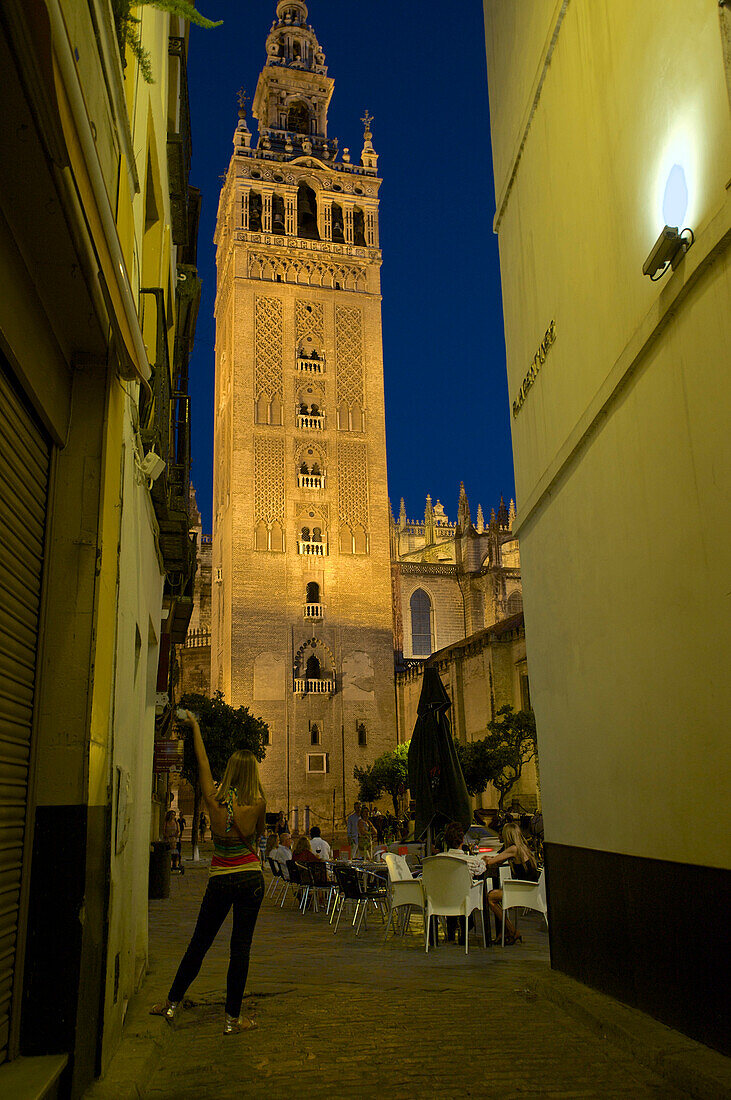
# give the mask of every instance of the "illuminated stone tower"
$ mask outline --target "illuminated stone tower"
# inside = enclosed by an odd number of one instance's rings
[[[280,0],[266,45],[267,59],[252,102],[260,133],[253,148],[242,97],[232,157],[221,196],[217,221],[216,378],[211,682],[235,705],[244,704],[270,724],[270,739],[262,774],[271,808],[288,807],[312,808],[313,822],[341,815],[358,790],[352,771],[394,745],[396,740],[381,326],[377,156],[371,143],[371,119],[366,111],[364,144],[360,165],[327,134],[327,114],[334,84],[302,1]]]

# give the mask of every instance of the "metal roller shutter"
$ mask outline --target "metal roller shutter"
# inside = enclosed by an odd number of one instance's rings
[[[4,362],[0,359],[0,1064],[7,1059],[19,909],[23,848],[28,796],[28,779],[50,455],[48,442],[10,383]]]

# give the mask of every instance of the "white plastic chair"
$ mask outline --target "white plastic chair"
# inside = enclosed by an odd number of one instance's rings
[[[501,889],[503,884],[506,880],[512,879],[512,868],[510,863],[506,863],[498,865],[499,873],[500,885]]]
[[[545,871],[541,870],[538,882],[513,879],[506,879],[502,884],[503,895],[502,900],[503,918],[502,925],[502,942],[500,946],[504,946],[505,918],[508,909],[520,907],[537,911],[543,914],[547,926],[547,905],[545,889]]]
[[[422,863],[423,875],[422,879],[425,901],[425,953],[429,951],[429,933],[432,916],[456,916],[465,918],[465,954],[469,949],[469,936],[467,932],[467,922],[470,915],[475,909],[479,912],[482,924],[483,946],[487,948],[485,924],[482,904],[483,894],[483,883],[479,882],[473,885],[471,873],[467,861],[451,856],[441,855],[427,858]]]
[[[419,909],[424,914],[424,896],[421,880],[415,880],[404,857],[389,853],[384,853],[384,861],[388,867],[390,888],[389,893],[389,917],[384,938],[384,944],[388,937],[395,910],[401,908],[406,907],[402,916],[401,929],[402,940],[413,908]]]

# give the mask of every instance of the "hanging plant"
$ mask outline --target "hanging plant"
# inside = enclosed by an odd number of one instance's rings
[[[125,63],[125,52],[128,47],[140,66],[140,72],[145,82],[154,83],[149,52],[142,46],[139,33],[140,17],[132,14],[132,8],[151,6],[174,15],[182,17],[197,25],[207,29],[213,28],[221,25],[221,21],[215,22],[204,17],[189,0],[112,0],[112,8],[123,67]]]

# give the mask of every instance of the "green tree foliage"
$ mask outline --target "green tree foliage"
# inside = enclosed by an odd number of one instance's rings
[[[142,47],[139,33],[140,17],[132,14],[132,9],[145,6],[151,6],[174,15],[180,16],[201,27],[210,28],[220,26],[221,22],[214,22],[206,18],[196,10],[195,3],[188,0],[111,0],[118,42],[124,66],[125,60],[125,50],[127,46],[139,64],[141,73],[146,83],[154,83],[149,53]]]
[[[359,784],[359,799],[364,802],[373,802],[380,798],[385,790],[392,798],[395,813],[398,817],[399,809],[398,799],[405,793],[408,786],[408,754],[409,742],[397,746],[395,750],[381,755],[367,768],[354,767],[354,776]]]
[[[217,691],[212,698],[199,694],[190,693],[182,696],[178,705],[195,713],[197,717],[214,779],[221,780],[230,755],[238,750],[249,749],[260,762],[265,756],[265,737],[269,727],[259,718],[255,718],[246,707],[234,708],[225,703],[222,692]],[[193,833],[192,837],[193,847],[197,844],[197,828],[201,794],[198,778],[198,768],[193,745],[192,727],[186,725],[183,765],[180,773],[194,789]]]
[[[512,706],[502,706],[487,727],[488,732],[486,738],[464,745],[457,741],[455,743],[469,793],[473,795],[485,791],[490,782],[497,789],[499,796],[499,809],[503,812],[505,798],[521,775],[525,764],[537,755],[537,747],[535,718],[532,711],[522,711],[514,712]]]

